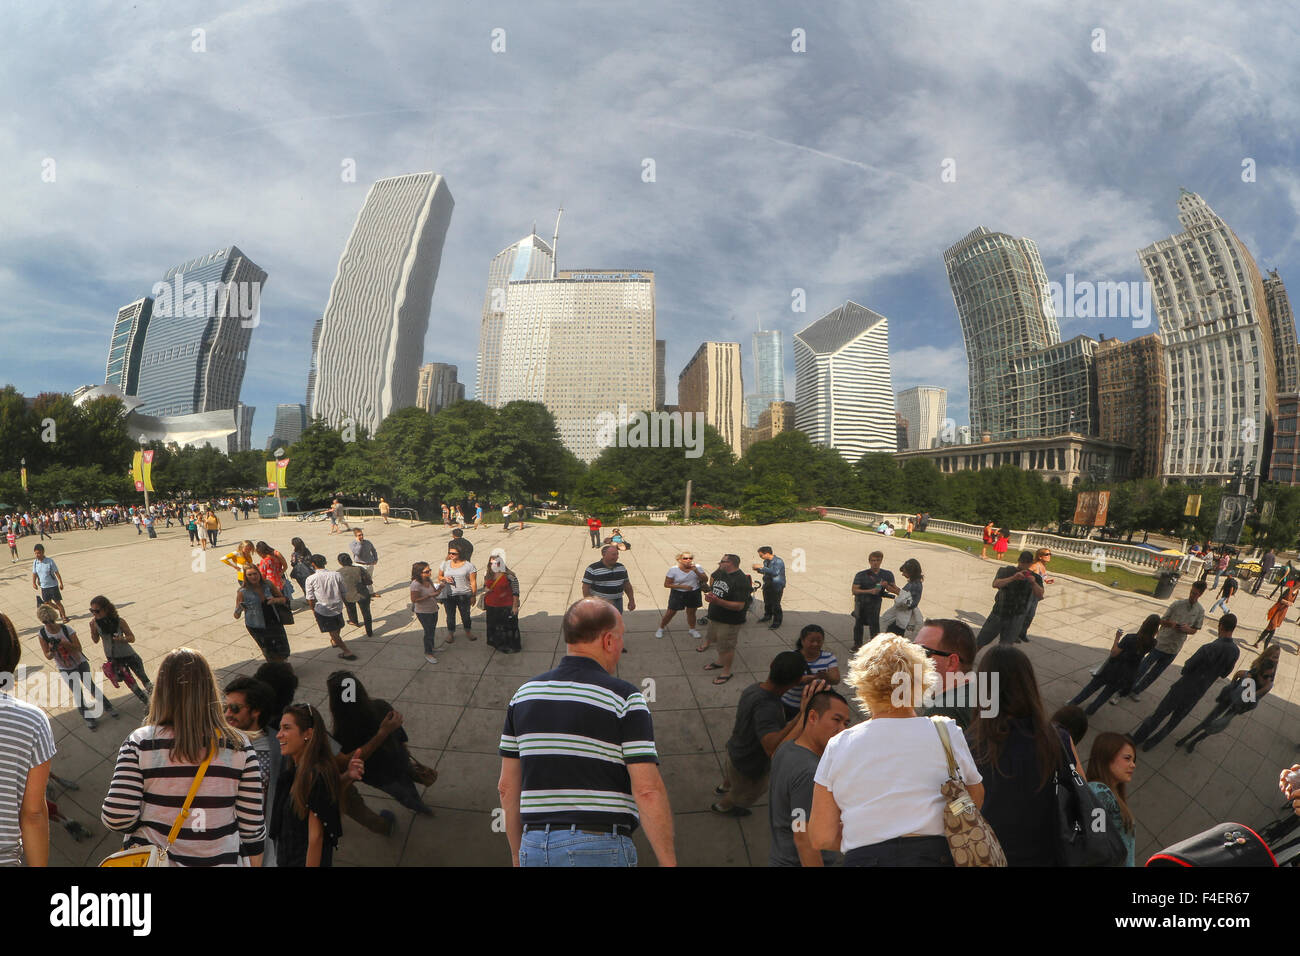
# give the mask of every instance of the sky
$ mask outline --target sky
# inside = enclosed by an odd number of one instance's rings
[[[428,169],[444,175],[455,202],[431,309],[423,361],[456,364],[472,398],[480,318],[491,257],[535,228],[549,241],[560,204],[559,268],[651,269],[656,273],[657,337],[667,339],[668,401],[673,401],[677,376],[702,340],[742,342],[747,387],[753,375],[750,333],[760,325],[785,332],[788,398],[795,397],[791,335],[849,299],[888,317],[894,390],[921,384],[947,387],[950,418],[968,421],[965,350],[942,253],[978,225],[1036,240],[1052,281],[1141,281],[1137,249],[1180,231],[1175,206],[1181,185],[1202,195],[1265,267],[1300,289],[1300,113],[1297,20],[1286,4],[1254,4],[1251,16],[1210,1],[1138,4],[958,2],[952,4],[620,2],[207,2],[42,4],[0,0],[7,28],[0,48],[0,380],[29,395],[102,382],[112,323],[119,307],[148,293],[167,268],[234,243],[268,273],[241,398],[256,408],[253,447],[262,447],[279,403],[304,401],[312,325],[324,308],[342,248],[373,180]],[[1143,335],[1124,318],[1063,318],[1061,335]]]

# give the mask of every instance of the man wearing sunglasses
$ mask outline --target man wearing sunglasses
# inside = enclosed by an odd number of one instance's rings
[[[973,686],[964,686],[971,682],[976,652],[976,641],[972,629],[964,622],[953,619],[927,619],[914,640],[924,651],[934,665],[939,676],[939,683],[935,690],[935,706],[918,707],[918,716],[945,716],[954,719],[963,731],[970,725],[973,715]]]
[[[274,793],[280,772],[280,747],[274,731],[267,733],[267,723],[274,707],[275,695],[271,687],[263,681],[241,675],[231,680],[224,688],[224,715],[230,726],[246,734],[257,756],[262,776],[265,820],[269,821],[271,809],[274,805]],[[263,866],[276,866],[274,841],[267,840],[264,849]]]

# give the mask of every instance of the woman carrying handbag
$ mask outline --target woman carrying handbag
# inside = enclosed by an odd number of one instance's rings
[[[247,631],[257,644],[267,661],[286,661],[291,653],[285,630],[285,623],[293,623],[292,613],[287,606],[287,600],[275,586],[263,580],[259,568],[249,567],[245,570],[244,579],[237,593],[234,614],[236,620],[243,615]]]
[[[483,593],[479,605],[487,614],[487,641],[490,646],[507,654],[518,653],[521,649],[521,640],[518,625],[518,612],[520,604],[520,592],[519,583],[514,573],[507,568],[504,549],[497,548],[490,552]]]
[[[879,622],[881,633],[892,633],[913,638],[923,625],[924,617],[919,607],[923,589],[923,575],[921,566],[916,559],[907,559],[899,569],[907,582],[901,587],[885,581],[882,585],[885,591],[895,596],[893,605],[882,614]]]

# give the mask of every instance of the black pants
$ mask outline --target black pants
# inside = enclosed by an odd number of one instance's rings
[[[1024,613],[1013,615],[1006,615],[996,608],[980,629],[977,639],[977,648],[983,648],[998,638],[1002,644],[1012,644],[1018,641],[1022,632],[1021,628],[1024,618]]]
[[[454,635],[456,630],[456,611],[459,610],[464,629],[468,634],[472,630],[470,618],[471,595],[468,593],[458,595],[454,594],[447,598],[442,599],[440,603],[444,605],[446,617],[446,624],[449,634]]]
[[[354,602],[344,601],[348,619],[353,625],[358,625],[357,612],[359,606],[364,624],[365,632],[368,637],[373,635],[372,627],[371,604],[371,598],[364,598]]]
[[[1211,725],[1226,715],[1232,709],[1232,704],[1216,704],[1215,708],[1186,735],[1179,742],[1180,744],[1200,734],[1200,736],[1192,742],[1196,744],[1226,728],[1227,724],[1212,730]]]
[[[869,603],[862,603],[858,605],[853,631],[853,646],[855,650],[863,644],[864,629],[868,632],[869,636],[874,638],[880,629],[880,614],[881,602],[877,600]]]
[[[1085,709],[1087,714],[1092,715],[1112,696],[1116,694],[1123,694],[1126,689],[1127,679],[1121,683],[1112,682],[1104,672],[1099,671],[1098,676],[1093,677],[1090,681],[1068,704],[1077,706],[1100,690],[1101,692],[1094,702]]]
[[[1132,736],[1135,742],[1140,743],[1147,741],[1153,746],[1163,740],[1194,708],[1205,691],[1178,692],[1171,688],[1157,706],[1156,710],[1135,730]],[[1156,733],[1156,729],[1167,716],[1170,720],[1163,729]]]
[[[597,547],[601,544],[600,535],[600,529],[594,528],[589,529],[593,548]]]
[[[955,866],[946,838],[941,836],[910,836],[896,838],[878,843],[850,849],[845,856],[845,867],[912,867]]]
[[[782,619],[782,612],[781,603],[784,586],[775,586],[765,583],[762,587],[762,596],[764,604],[764,618],[771,617],[776,624],[780,624]]]

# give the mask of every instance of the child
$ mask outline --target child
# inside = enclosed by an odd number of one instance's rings
[[[996,557],[1001,560],[1004,560],[1008,549],[1009,539],[1009,531],[1006,529],[999,529],[994,547]]]
[[[12,525],[10,525],[6,533],[6,539],[11,555],[11,563],[18,560],[19,556],[16,544],[16,534]]]

